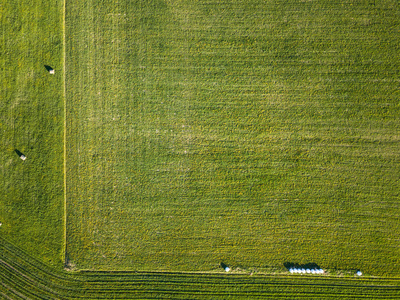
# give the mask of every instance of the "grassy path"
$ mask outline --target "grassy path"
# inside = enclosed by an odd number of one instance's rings
[[[146,298],[181,299],[226,299],[230,297],[236,299],[254,299],[272,297],[276,299],[394,299],[400,298],[400,279],[347,278],[294,276],[261,276],[189,273],[116,272],[87,272],[67,273],[50,268],[30,256],[20,249],[0,238],[0,295],[7,299],[120,299],[142,299]]]
[[[63,172],[64,202],[63,229],[64,237],[63,235],[64,240],[63,249],[63,257],[62,259],[65,265],[66,259],[66,254],[67,234],[66,230],[67,226],[67,176],[66,172],[67,168],[67,119],[66,88],[66,19],[65,21],[66,15],[66,0],[63,0],[63,8],[62,12],[63,26],[63,92],[64,112],[64,116],[63,147]]]

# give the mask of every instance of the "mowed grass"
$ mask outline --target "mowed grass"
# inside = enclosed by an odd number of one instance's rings
[[[242,299],[352,299],[397,299],[400,295],[400,283],[399,278],[348,278],[321,276],[254,275],[240,274],[233,276],[229,274],[164,273],[152,272],[116,272],[112,271],[76,272],[69,273],[49,267],[34,259],[27,253],[16,247],[0,237],[0,252],[2,256],[0,262],[0,295],[5,299],[18,299],[22,298],[33,299],[118,299]]]
[[[67,264],[70,269],[111,270],[204,271],[221,270],[221,262],[237,270],[265,272],[283,272],[285,263],[315,263],[333,273],[353,274],[358,268],[368,275],[399,275],[399,136],[399,7],[397,1],[125,1],[92,1],[66,3],[67,177]]]
[[[0,236],[14,243],[35,257],[46,263],[58,268],[62,262],[63,240],[63,112],[62,83],[62,2],[41,0],[37,1],[21,0],[23,1],[2,1],[0,8],[0,66],[1,70],[0,85],[0,199]],[[56,71],[54,75],[50,75],[44,65],[51,65]],[[27,157],[25,161],[20,159],[15,150],[19,151]]]

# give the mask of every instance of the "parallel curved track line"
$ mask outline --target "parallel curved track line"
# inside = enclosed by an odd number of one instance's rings
[[[400,299],[400,278],[344,277],[305,275],[261,275],[213,273],[144,272],[126,271],[89,271],[69,272],[51,267],[38,260],[25,251],[0,236],[0,299],[161,299],[225,299],[229,298],[242,299]],[[67,200],[67,148],[66,141],[67,133],[66,125],[67,106],[66,99],[66,51],[65,20],[66,0],[63,0],[63,82],[64,112],[64,215],[64,257],[66,244]]]
[[[303,276],[290,275],[286,276],[234,274],[218,274],[151,272],[69,272],[53,269],[40,262],[12,244],[0,238],[0,296],[5,299],[149,299],[153,298],[174,299],[225,299],[230,297],[237,299],[264,299],[268,298],[281,299],[287,298],[294,299],[400,299],[400,280],[396,278],[351,278]]]

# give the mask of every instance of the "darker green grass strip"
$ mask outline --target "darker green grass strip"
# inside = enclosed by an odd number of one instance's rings
[[[0,68],[1,72],[0,87],[0,167],[0,221],[2,225],[0,229],[1,236],[15,243],[43,261],[56,267],[60,265],[62,252],[62,218],[63,212],[62,201],[63,189],[62,182],[63,166],[62,162],[63,102],[61,87],[63,66],[61,59],[62,42],[61,29],[61,1],[37,0],[39,1],[22,0],[24,1],[3,1],[0,8]],[[55,69],[55,74],[51,75],[45,66],[50,66]],[[16,151],[25,154],[26,160],[22,162]]]

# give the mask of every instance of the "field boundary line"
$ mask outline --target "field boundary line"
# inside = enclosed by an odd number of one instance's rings
[[[63,166],[64,176],[63,180],[64,190],[64,212],[63,216],[64,220],[64,244],[63,255],[62,259],[65,266],[66,262],[67,240],[67,199],[67,175],[66,166],[67,168],[66,161],[67,157],[66,144],[66,127],[67,123],[66,120],[67,116],[66,99],[66,39],[65,35],[66,27],[66,0],[63,0],[63,87],[64,109],[64,115],[63,150]]]

